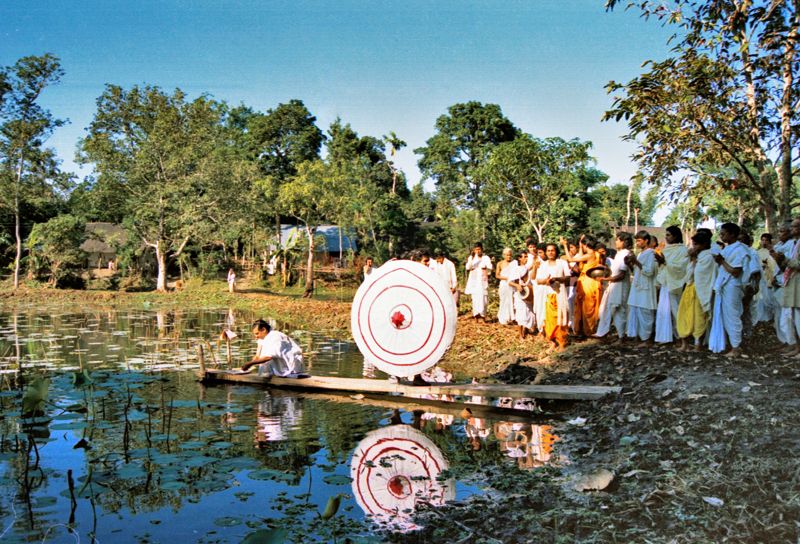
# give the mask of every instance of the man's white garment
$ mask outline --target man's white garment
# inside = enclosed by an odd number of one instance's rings
[[[506,265],[501,274],[505,276],[507,279],[499,281],[498,293],[499,295],[498,320],[500,324],[505,325],[514,321],[514,309],[513,288],[508,285],[508,281],[511,279],[510,274],[518,265],[516,261],[512,260]]]
[[[637,337],[644,341],[648,340],[652,334],[655,317],[655,311],[657,307],[655,282],[657,270],[657,264],[653,250],[648,248],[643,251],[637,258],[642,267],[634,266],[634,274],[628,299],[627,328],[627,335],[631,337]]]
[[[431,260],[429,266],[443,281],[450,291],[455,301],[457,301],[457,294],[458,280],[454,263],[445,257],[441,263],[435,260]]]
[[[514,314],[517,324],[528,329],[532,329],[535,323],[535,319],[532,305],[524,299],[517,289],[514,289],[513,295],[514,307]],[[522,285],[527,285],[529,289],[533,287],[527,274],[528,272],[526,266],[517,265],[509,274],[509,280]],[[525,276],[525,280],[520,279]]]
[[[781,306],[781,327],[783,335],[789,345],[796,345],[800,339],[800,310],[790,299],[797,288],[790,283],[797,280],[790,277],[789,283],[786,282],[785,270],[780,273],[784,288],[779,301]],[[787,260],[793,263],[786,262],[784,266],[789,266],[797,261],[800,253],[800,239],[791,239],[786,242],[783,249]],[[795,269],[791,274],[795,275],[799,273]]]
[[[363,276],[364,276],[362,281],[366,281],[376,269],[374,266],[369,266],[369,267],[365,265],[363,268]]]
[[[304,363],[301,349],[297,343],[284,333],[272,329],[263,339],[258,340],[258,346],[256,358],[271,357],[271,360],[259,365],[259,375],[272,375],[283,377],[304,372]]]
[[[724,351],[726,347],[725,335],[733,348],[738,348],[741,343],[742,331],[742,314],[743,310],[742,299],[743,294],[741,278],[736,278],[721,265],[718,265],[718,272],[714,287],[715,299],[711,331],[709,342],[709,349],[713,352],[718,353]],[[743,268],[748,254],[747,247],[737,241],[723,248],[721,255],[730,268]]]
[[[777,269],[775,279],[778,287],[775,290],[774,294],[777,305],[775,309],[774,320],[774,325],[778,339],[782,343],[789,345],[795,345],[796,341],[795,336],[792,332],[792,314],[791,309],[783,308],[783,297],[784,279],[783,272]],[[794,240],[790,239],[785,242],[780,242],[774,245],[774,249],[776,253],[783,254],[786,259],[790,259],[794,246]]]
[[[479,315],[486,316],[486,307],[488,303],[488,272],[492,269],[492,265],[488,256],[484,255],[477,257],[474,255],[470,255],[467,262],[466,267],[468,274],[465,291],[463,292],[472,296],[472,312],[473,316]]]
[[[604,291],[599,310],[599,319],[597,331],[595,336],[602,337],[609,333],[613,324],[620,338],[624,337],[626,326],[627,301],[629,296],[630,286],[630,280],[628,274],[628,268],[624,261],[625,257],[631,253],[629,249],[621,249],[616,254],[610,265],[610,274],[612,278],[622,272],[626,273],[623,280],[615,282],[606,282],[607,287]]]

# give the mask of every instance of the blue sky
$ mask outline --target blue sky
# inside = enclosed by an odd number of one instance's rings
[[[611,176],[611,181],[625,183],[636,170],[629,157],[634,147],[619,140],[625,126],[599,121],[610,100],[603,87],[611,79],[626,81],[640,73],[642,61],[666,57],[668,30],[640,18],[636,12],[605,12],[602,0],[455,1],[439,0],[397,2],[336,0],[320,1],[229,1],[215,0],[61,1],[0,2],[0,65],[12,65],[20,56],[50,52],[60,57],[66,74],[60,85],[47,90],[42,100],[56,116],[71,120],[48,143],[57,149],[66,170],[79,171],[72,161],[77,143],[92,118],[96,100],[107,82],[127,87],[145,82],[170,90],[179,87],[193,96],[204,92],[232,104],[242,103],[263,111],[296,97],[304,101],[324,131],[337,115],[361,134],[380,136],[393,130],[409,144],[396,159],[412,185],[420,176],[413,151],[432,135],[435,119],[454,103],[470,100],[497,103],[516,126],[538,137],[559,136],[593,141],[599,168]]]

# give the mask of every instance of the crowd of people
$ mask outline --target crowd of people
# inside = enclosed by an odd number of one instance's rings
[[[758,249],[754,249],[751,235],[732,222],[721,225],[715,241],[713,231],[699,227],[686,244],[682,230],[676,226],[667,227],[663,242],[643,229],[636,233],[618,232],[613,249],[585,234],[576,242],[538,243],[528,238],[525,249],[516,253],[507,247],[496,264],[484,253],[482,243],[476,243],[465,263],[466,280],[462,294],[472,297],[472,318],[486,321],[492,274],[497,281],[498,305],[496,319],[502,325],[517,326],[521,339],[530,334],[546,339],[555,350],[564,350],[569,338],[595,337],[617,342],[635,340],[640,346],[676,342],[680,351],[704,349],[734,357],[741,353],[742,346],[752,335],[756,323],[769,322],[788,356],[800,357],[800,218],[780,226],[776,241],[769,232],[761,235]],[[424,251],[415,251],[409,257],[429,267],[448,286],[457,305],[460,292],[455,264],[439,251],[432,258]],[[364,267],[365,277],[374,271],[371,261]]]

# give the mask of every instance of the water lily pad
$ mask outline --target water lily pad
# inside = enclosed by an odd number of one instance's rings
[[[328,475],[323,478],[324,482],[330,485],[348,485],[353,481],[349,476],[337,474],[331,474],[333,475]]]
[[[290,482],[294,479],[293,475],[271,469],[268,469],[263,469],[255,470],[248,473],[248,478],[255,480],[269,480]]]
[[[281,544],[287,540],[288,532],[284,529],[280,528],[278,529],[263,529],[250,533],[242,540],[241,544]]]

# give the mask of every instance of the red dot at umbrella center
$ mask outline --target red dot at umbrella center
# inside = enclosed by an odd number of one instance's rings
[[[388,489],[392,495],[398,498],[404,498],[410,495],[412,490],[410,482],[408,478],[402,475],[398,475],[391,478],[388,482]]]
[[[405,315],[401,311],[397,311],[392,314],[390,319],[392,323],[395,328],[401,328],[403,325],[406,319]]]

